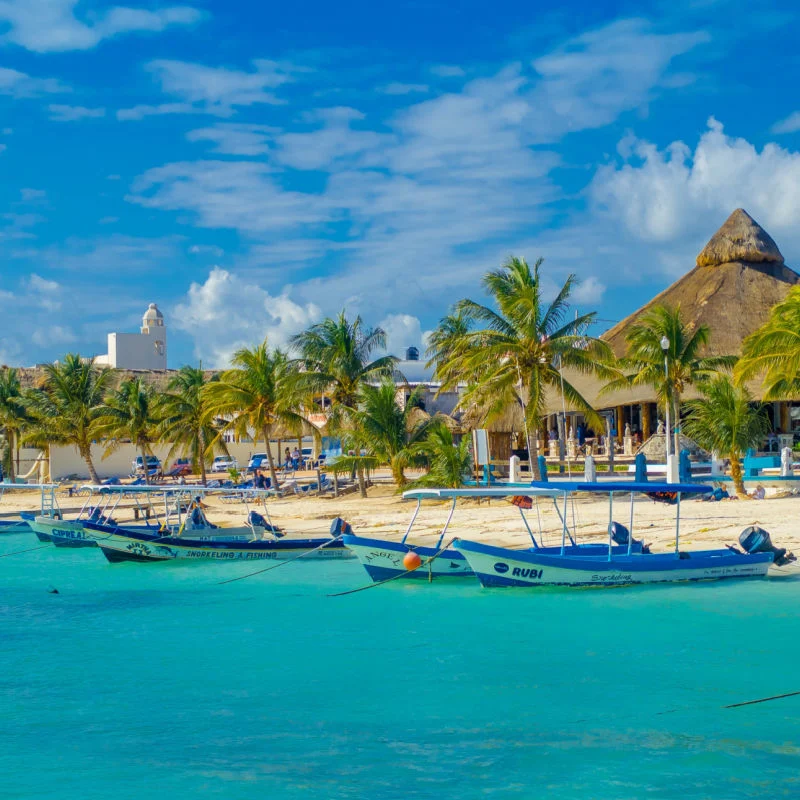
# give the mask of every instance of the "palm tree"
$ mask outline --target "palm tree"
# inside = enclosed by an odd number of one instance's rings
[[[729,458],[732,478],[737,495],[746,496],[742,476],[742,460],[748,448],[756,446],[769,433],[769,423],[763,408],[754,406],[750,395],[745,387],[736,385],[728,374],[721,374],[700,386],[703,398],[687,401],[686,406],[688,414],[685,426],[687,434],[702,447]]]
[[[203,391],[208,412],[230,419],[226,426],[240,436],[248,436],[254,432],[264,439],[273,487],[279,487],[270,442],[274,428],[278,424],[295,432],[300,438],[305,420],[299,411],[300,405],[296,368],[285,353],[278,349],[270,350],[266,339],[253,349],[243,348],[235,353],[232,360],[234,368],[224,371],[218,381],[208,383]]]
[[[411,448],[425,436],[429,428],[438,420],[435,416],[422,419],[416,405],[420,395],[419,390],[413,392],[402,408],[397,401],[397,388],[392,378],[386,377],[378,386],[366,385],[362,386],[359,393],[357,407],[352,416],[354,427],[353,433],[347,437],[353,439],[352,443],[359,451],[362,446],[381,463],[389,463],[397,487],[402,487],[406,482],[404,470],[413,460]]]
[[[600,423],[599,417],[580,393],[563,375],[562,367],[582,372],[603,374],[603,364],[611,359],[611,351],[603,341],[586,335],[585,331],[595,318],[594,312],[567,319],[568,301],[576,279],[571,274],[549,306],[545,305],[540,270],[542,259],[537,260],[532,269],[524,259],[511,257],[501,269],[486,273],[482,285],[494,302],[497,310],[465,298],[456,305],[456,313],[471,327],[452,340],[444,329],[436,332],[445,344],[445,357],[437,364],[436,375],[442,382],[441,391],[452,391],[465,382],[468,387],[459,402],[461,408],[475,406],[487,420],[500,415],[513,403],[519,403],[523,412],[530,461],[536,477],[540,478],[537,459],[536,434],[545,413],[546,390],[550,388],[564,395],[565,400],[596,424]],[[471,323],[481,323],[484,327],[472,330]]]
[[[738,382],[746,381],[759,375],[764,375],[764,400],[790,399],[800,395],[800,285],[792,288],[785,299],[772,307],[768,321],[744,340],[741,358],[737,364],[734,374]]]
[[[169,381],[167,391],[161,397],[158,410],[159,421],[158,430],[160,439],[173,445],[167,457],[171,459],[176,453],[191,459],[193,472],[200,472],[202,486],[207,484],[206,462],[216,450],[225,454],[228,450],[220,436],[220,431],[209,415],[204,387],[217,380],[219,376],[213,376],[207,382],[203,370],[189,366],[183,366]]]
[[[410,487],[431,487],[458,488],[463,486],[465,476],[469,475],[472,467],[472,457],[469,446],[469,438],[464,436],[458,444],[454,442],[452,431],[442,422],[430,427],[425,438],[412,447],[413,454],[426,458],[428,465],[428,473],[411,482]]]
[[[332,401],[332,411],[328,425],[333,432],[346,427],[349,416],[357,405],[359,392],[364,385],[392,375],[397,361],[396,357],[388,355],[372,359],[373,352],[386,346],[386,334],[381,328],[365,329],[360,315],[350,322],[343,311],[335,319],[327,318],[294,337],[291,344],[301,353],[299,361],[303,371],[300,376],[300,387],[307,395],[326,396]]]
[[[632,325],[627,335],[627,354],[619,361],[617,374],[604,388],[604,392],[635,386],[648,386],[655,389],[659,403],[670,408],[674,425],[674,449],[678,453],[678,434],[680,427],[681,397],[689,385],[698,385],[717,376],[719,369],[730,369],[736,361],[735,356],[706,356],[702,355],[710,340],[710,328],[706,325],[700,325],[693,331],[684,320],[679,306],[674,308],[663,305],[655,305]],[[664,338],[668,341],[665,370],[665,352],[661,345]]]
[[[469,331],[471,326],[470,321],[466,316],[463,309],[458,309],[442,318],[437,327],[430,335],[427,345],[428,367],[434,367],[437,372],[441,372],[453,355],[455,350]]]
[[[107,396],[95,419],[93,431],[96,437],[106,439],[106,455],[119,448],[123,441],[128,440],[133,443],[141,455],[145,481],[149,485],[149,474],[147,456],[151,454],[151,445],[157,437],[158,418],[156,414],[158,403],[158,397],[153,387],[145,382],[139,377],[124,380],[116,390]]]
[[[15,478],[14,453],[19,441],[19,434],[28,417],[23,401],[20,382],[18,376],[18,371],[14,368],[3,367],[0,371],[0,426],[4,433],[7,449],[7,454],[5,466],[8,477],[12,482]]]
[[[91,443],[94,436],[94,426],[101,409],[112,375],[111,370],[95,368],[92,360],[82,360],[79,354],[67,354],[61,363],[45,365],[43,380],[41,386],[26,393],[25,402],[32,416],[35,429],[31,435],[41,442],[75,445],[86,464],[93,484],[100,482],[91,457]]]

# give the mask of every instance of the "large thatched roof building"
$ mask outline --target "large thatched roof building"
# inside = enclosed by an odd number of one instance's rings
[[[708,353],[719,355],[740,355],[743,340],[766,321],[773,306],[784,299],[792,287],[800,282],[800,274],[786,266],[779,248],[766,231],[744,209],[736,209],[712,237],[697,257],[695,266],[682,277],[602,335],[618,356],[624,355],[627,347],[627,335],[637,319],[655,305],[680,306],[683,317],[690,326],[708,325],[711,331]],[[570,375],[570,379],[594,408],[605,411],[611,418],[620,435],[627,424],[646,439],[655,428],[657,413],[653,389],[643,386],[603,394],[603,381],[582,375]],[[790,425],[787,404],[775,404],[773,411],[773,427],[787,431]],[[559,396],[550,398],[549,409],[553,415],[562,410]],[[761,386],[755,382],[751,387],[756,398]],[[684,397],[696,396],[690,386]]]
[[[698,255],[695,267],[649,302],[605,333],[602,338],[609,342],[617,355],[623,355],[626,348],[626,337],[632,324],[645,312],[655,305],[680,306],[683,316],[692,327],[708,324],[712,332],[709,350],[712,354],[727,355],[740,353],[743,339],[766,321],[771,308],[785,297],[791,287],[800,282],[800,275],[785,265],[783,257],[774,241],[744,209],[736,209]]]

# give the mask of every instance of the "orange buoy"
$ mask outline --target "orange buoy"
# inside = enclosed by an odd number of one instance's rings
[[[406,570],[411,571],[418,569],[422,565],[422,561],[419,555],[413,551],[408,551],[403,559],[403,564]]]

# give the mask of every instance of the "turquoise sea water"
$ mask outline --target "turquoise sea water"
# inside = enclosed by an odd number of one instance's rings
[[[96,549],[67,550],[48,548],[0,560],[0,797],[97,799],[282,798],[705,798],[800,797],[800,696],[731,710],[727,704],[800,689],[800,582],[789,579],[607,590],[484,591],[475,584],[392,584],[347,597],[329,598],[326,593],[364,585],[367,577],[357,562],[299,562],[258,577],[218,587],[214,582],[249,570],[245,565],[109,565]],[[37,545],[32,533],[0,538],[0,553]]]

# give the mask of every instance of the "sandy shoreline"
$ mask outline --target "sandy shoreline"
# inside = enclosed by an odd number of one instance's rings
[[[291,535],[303,536],[326,533],[333,517],[340,516],[349,521],[357,535],[398,540],[405,532],[414,509],[414,502],[404,501],[391,485],[373,485],[366,500],[356,493],[337,498],[293,495],[268,500],[273,521]],[[729,500],[713,503],[685,499],[681,506],[681,545],[687,549],[700,549],[735,544],[741,531],[748,525],[757,524],[769,531],[775,544],[800,554],[800,532],[795,521],[800,517],[800,496],[775,497],[759,500]],[[525,547],[530,540],[516,508],[504,499],[460,501],[448,531],[448,538],[458,535],[504,546]],[[634,535],[654,544],[654,550],[665,551],[674,547],[675,509],[639,495],[634,502]],[[608,517],[608,500],[598,497],[582,497],[569,506],[569,520],[581,540],[605,540]],[[449,514],[449,502],[425,501],[408,541],[430,544],[436,541]],[[224,525],[242,524],[245,514],[244,505],[225,503],[213,496],[206,499],[209,520]],[[0,516],[6,517],[22,510],[38,511],[39,499],[37,492],[7,492],[0,499]],[[544,544],[558,544],[561,538],[561,524],[550,499],[543,499],[538,503]],[[57,493],[58,502],[68,518],[79,510],[85,499]],[[630,506],[628,498],[616,497],[613,518],[629,526]],[[532,530],[539,534],[536,506],[526,513]],[[114,515],[122,522],[133,518],[132,507]]]

